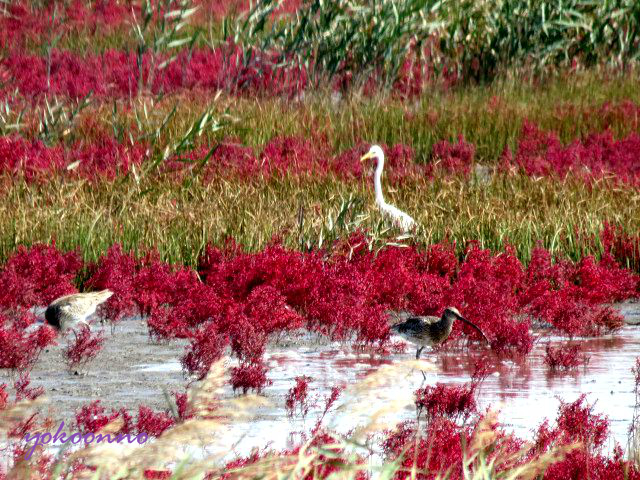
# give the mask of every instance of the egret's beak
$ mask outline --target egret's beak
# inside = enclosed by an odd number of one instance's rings
[[[368,152],[360,158],[360,162],[364,162],[364,161],[374,157],[374,155],[370,152]]]

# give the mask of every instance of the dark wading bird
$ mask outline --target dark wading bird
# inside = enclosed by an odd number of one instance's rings
[[[63,331],[74,327],[80,323],[83,323],[88,326],[87,318],[93,314],[98,306],[109,298],[114,293],[109,290],[104,290],[96,292],[80,293],[63,296],[53,301],[47,308],[45,312],[45,322],[59,331]]]
[[[455,307],[449,307],[444,310],[441,318],[433,316],[414,316],[406,314],[395,314],[404,320],[400,323],[393,325],[390,329],[393,333],[418,346],[415,359],[419,359],[420,355],[425,347],[438,345],[444,342],[449,336],[452,330],[454,320],[459,320],[470,326],[479,332],[485,341],[490,342],[478,326],[464,318]]]

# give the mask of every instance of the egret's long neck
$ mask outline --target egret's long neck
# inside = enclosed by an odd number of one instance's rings
[[[377,203],[382,206],[386,204],[383,195],[381,183],[381,178],[384,166],[384,156],[377,156],[377,165],[374,178],[374,183],[376,202]]]

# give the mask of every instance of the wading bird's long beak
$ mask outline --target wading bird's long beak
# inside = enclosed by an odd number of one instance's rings
[[[368,152],[360,158],[360,162],[363,162],[368,159],[373,158],[374,155],[370,152]]]
[[[456,315],[457,318],[464,323],[465,323],[473,328],[479,332],[487,343],[490,343],[487,337],[486,336],[478,326],[471,322],[466,319],[460,315]]]

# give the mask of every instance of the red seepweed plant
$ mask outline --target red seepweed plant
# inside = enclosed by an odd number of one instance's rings
[[[276,137],[262,145],[260,153],[255,155],[251,147],[239,144],[234,138],[225,139],[212,153],[210,161],[199,168],[200,162],[211,150],[211,144],[200,144],[178,157],[170,157],[162,165],[162,171],[179,181],[201,172],[205,185],[219,178],[249,181],[288,177],[339,178],[346,181],[362,178],[370,173],[358,160],[370,144],[360,140],[353,148],[332,154],[332,147],[325,136],[317,135],[310,139],[302,137]],[[544,132],[530,122],[524,123],[515,152],[506,147],[496,172],[505,174],[518,173],[533,177],[576,178],[588,183],[608,179],[615,183],[636,186],[640,183],[640,171],[635,160],[640,150],[640,136],[634,133],[615,140],[610,132],[597,130],[585,138],[563,146],[555,132]],[[68,179],[80,178],[92,181],[111,181],[129,174],[133,168],[146,160],[149,145],[141,141],[133,141],[125,144],[98,130],[91,144],[77,143],[64,148],[60,145],[46,146],[40,141],[26,140],[17,136],[0,136],[0,172],[24,178],[30,182],[45,181],[53,175]],[[414,150],[406,144],[382,145],[386,154],[385,177],[392,186],[406,179],[418,180],[427,177],[468,176],[474,167],[476,147],[459,135],[457,142],[439,141],[433,145],[430,162],[417,162]],[[108,52],[103,58],[110,59]]]
[[[416,398],[415,403],[419,415],[424,411],[429,419],[441,416],[445,416],[453,420],[465,419],[477,412],[477,405],[475,399],[475,384],[466,384],[453,386],[439,383],[434,386],[427,386],[415,392]]]
[[[400,457],[404,470],[398,472],[396,478],[410,478],[412,472],[418,472],[416,478],[434,478],[428,472],[448,472],[448,479],[463,479],[463,458],[468,455],[473,436],[481,426],[491,430],[484,433],[486,439],[491,432],[493,438],[491,447],[486,453],[488,462],[495,458],[497,472],[517,466],[509,462],[501,462],[500,458],[519,458],[518,462],[526,462],[540,457],[552,448],[573,445],[569,453],[548,467],[541,478],[548,480],[557,480],[569,478],[593,478],[601,480],[612,478],[640,478],[640,472],[633,463],[625,460],[620,449],[615,450],[613,456],[607,456],[603,450],[608,433],[608,420],[603,416],[593,412],[593,406],[585,403],[585,395],[572,402],[560,402],[555,425],[550,425],[548,421],[543,422],[535,432],[533,444],[527,443],[504,431],[499,423],[484,416],[478,416],[462,425],[445,416],[437,416],[425,423],[405,422],[383,440],[383,448],[390,460]]]
[[[31,369],[44,348],[54,343],[56,336],[56,332],[51,328],[47,326],[42,326],[29,332],[24,329],[33,322],[33,315],[27,312],[12,321],[4,315],[0,313],[0,368],[7,368],[18,371],[22,371]]]
[[[312,379],[308,376],[300,376],[295,378],[295,385],[288,390],[285,402],[285,408],[289,417],[293,418],[297,410],[300,417],[305,418],[310,408],[309,397],[309,384]]]
[[[20,376],[14,383],[15,394],[15,398],[16,402],[26,399],[30,400],[34,400],[40,396],[44,394],[44,387],[31,387],[30,385],[31,381],[29,372],[23,372]]]
[[[241,389],[243,394],[245,394],[250,390],[254,390],[259,393],[267,386],[273,382],[266,377],[267,368],[262,359],[255,361],[243,362],[237,367],[231,368],[231,385],[234,391]]]
[[[565,344],[555,347],[548,345],[546,346],[545,353],[544,362],[552,371],[563,370],[571,370],[587,363],[589,358],[584,354],[580,345]]]
[[[589,256],[576,263],[552,257],[547,250],[536,248],[528,265],[522,264],[511,247],[498,254],[469,243],[464,255],[458,259],[451,245],[432,245],[427,248],[387,246],[376,251],[369,250],[366,233],[358,232],[321,251],[302,252],[286,249],[276,241],[261,251],[250,254],[231,242],[222,248],[207,247],[199,262],[198,273],[185,267],[165,264],[155,252],[138,259],[115,244],[97,263],[89,266],[88,287],[112,289],[115,293],[102,310],[112,322],[139,312],[147,321],[151,337],[159,339],[187,338],[190,342],[182,360],[185,371],[201,379],[211,364],[228,350],[241,361],[232,378],[237,390],[261,389],[268,384],[263,356],[268,340],[302,328],[338,340],[355,340],[354,345],[385,352],[389,346],[388,310],[405,310],[420,314],[440,315],[446,306],[457,306],[463,315],[483,329],[497,354],[512,356],[526,355],[532,348],[531,321],[548,325],[568,335],[597,335],[618,329],[623,324],[619,313],[604,304],[638,296],[638,275],[620,266],[611,254],[605,253],[599,261]],[[20,282],[35,286],[33,298],[48,298],[56,294],[46,285],[39,286],[41,269],[28,270],[28,257],[60,271],[65,282],[50,282],[70,289],[79,265],[76,253],[66,255],[49,246],[16,254],[0,274],[20,271]],[[8,349],[2,361],[7,368],[26,368],[36,356],[25,353],[47,345],[46,330],[27,334],[22,329],[31,321],[25,318],[22,323],[3,320],[0,326],[0,341],[25,345],[22,350]],[[457,322],[444,348],[460,344],[461,339],[479,341],[477,333]],[[15,308],[26,302],[24,296],[7,297],[8,308]],[[84,353],[97,349],[98,342],[84,347]]]
[[[36,244],[29,248],[21,246],[9,258],[0,270],[0,307],[5,309],[21,307],[26,308],[36,305],[45,306],[58,297],[76,292],[73,281],[83,265],[80,255],[77,251],[64,253],[58,250],[54,245]]]
[[[506,170],[519,170],[530,176],[547,176],[563,178],[570,174],[583,179],[588,182],[612,176],[616,181],[636,185],[640,182],[640,171],[636,161],[640,148],[640,136],[633,132],[623,139],[614,139],[610,131],[592,133],[583,140],[576,140],[568,145],[562,145],[556,132],[544,132],[531,122],[525,122],[520,135],[518,147],[515,156],[508,148],[503,155],[501,169]]]
[[[471,417],[478,414],[477,402],[475,396],[477,389],[489,373],[487,364],[480,360],[476,362],[475,369],[470,382],[457,385],[449,385],[441,383],[432,386],[428,385],[418,389],[414,392],[418,418],[425,412],[427,421],[431,421],[439,417],[444,417],[457,422],[465,422]]]
[[[64,350],[67,364],[70,369],[85,365],[98,355],[103,346],[105,339],[102,331],[93,334],[89,326],[83,325],[79,327],[79,332],[74,331],[74,338]]]
[[[74,429],[83,434],[98,432],[108,424],[119,418],[122,422],[122,426],[118,433],[136,435],[139,433],[145,433],[149,436],[156,437],[175,424],[175,419],[165,412],[156,412],[143,404],[138,407],[138,413],[135,422],[132,417],[125,409],[113,410],[108,415],[100,400],[96,400],[88,404],[83,405],[75,414]]]

